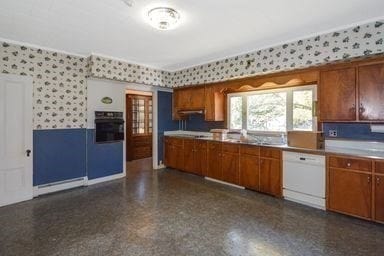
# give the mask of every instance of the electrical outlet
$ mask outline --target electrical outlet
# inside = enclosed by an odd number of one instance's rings
[[[329,130],[328,134],[329,132],[329,137],[337,137],[338,135],[337,134],[337,130]]]

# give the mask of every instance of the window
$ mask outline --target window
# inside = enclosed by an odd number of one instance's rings
[[[266,90],[253,92],[229,94],[228,100],[229,128],[237,130],[240,129],[245,129],[252,132],[285,132],[288,130],[316,130],[316,120],[313,116],[313,103],[316,99],[316,86],[302,86],[293,88]]]

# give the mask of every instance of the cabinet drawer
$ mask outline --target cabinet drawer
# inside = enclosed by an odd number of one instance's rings
[[[375,173],[377,173],[384,174],[384,161],[375,161]]]
[[[175,146],[183,146],[183,139],[181,138],[169,137],[165,137],[165,142]]]
[[[217,152],[221,151],[221,147],[222,143],[220,142],[214,142],[210,141],[209,143],[208,141],[208,150],[213,151],[217,151]]]
[[[260,154],[260,147],[256,146],[246,145],[242,145],[240,148],[240,153],[242,154],[246,154],[250,155],[259,156]]]
[[[363,171],[371,172],[372,170],[372,164],[370,160],[362,159],[350,158],[342,157],[330,156],[329,159],[329,165],[330,167],[348,169]]]
[[[281,157],[281,150],[273,148],[263,147],[261,147],[260,150],[260,156],[263,157],[267,158],[280,159]]]
[[[223,152],[232,153],[239,153],[239,145],[230,143],[223,143],[222,146],[222,150]]]

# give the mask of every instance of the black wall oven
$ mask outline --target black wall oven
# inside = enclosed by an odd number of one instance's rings
[[[95,111],[95,143],[102,143],[122,141],[124,140],[124,125],[123,112]]]

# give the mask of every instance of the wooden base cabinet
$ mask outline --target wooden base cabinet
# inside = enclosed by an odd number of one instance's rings
[[[241,145],[240,150],[240,164],[239,185],[240,185],[246,188],[258,191],[260,187],[260,165],[259,167],[260,161],[260,152],[259,154],[260,148],[256,146]]]
[[[208,144],[208,151],[207,156],[208,164],[207,175],[205,176],[215,179],[222,180],[222,152],[221,148],[222,144],[221,142],[217,142],[209,141]]]
[[[199,175],[204,175],[206,174],[207,164],[207,143],[206,141],[202,141],[191,139],[184,139],[184,166],[182,170],[191,173]]]
[[[327,198],[328,202],[328,209],[334,211],[350,215],[367,219],[372,219],[372,161],[368,159],[339,156],[328,156],[328,194]]]
[[[282,195],[282,185],[281,154],[281,150],[264,147],[262,147],[260,151],[260,186],[259,191],[272,195],[279,197],[283,196]]]
[[[376,221],[384,223],[384,175],[375,175],[374,184],[374,209],[374,217]]]
[[[329,209],[340,212],[369,219],[371,216],[371,192],[372,194],[371,185],[371,174],[353,171],[334,168],[329,168]]]
[[[222,148],[222,180],[233,184],[239,184],[239,145],[235,144],[225,143],[223,143]]]
[[[182,170],[184,167],[184,148],[183,143],[184,143],[182,138],[166,137],[165,136],[164,147],[164,162],[165,166],[176,169]]]

